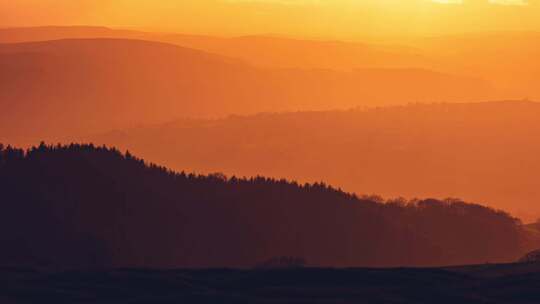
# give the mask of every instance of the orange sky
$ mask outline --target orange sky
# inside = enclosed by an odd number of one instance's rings
[[[272,33],[299,36],[354,39],[356,37],[375,36],[431,35],[468,32],[489,31],[540,30],[540,6],[538,0],[332,0],[76,0],[0,0],[0,27],[13,26],[57,25],[99,25],[224,35],[263,34]]]

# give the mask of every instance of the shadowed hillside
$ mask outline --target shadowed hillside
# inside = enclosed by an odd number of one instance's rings
[[[49,273],[23,269],[0,269],[0,300],[4,303],[42,303],[44,297],[57,303],[176,303],[180,302],[197,303],[259,303],[272,304],[331,303],[358,304],[391,303],[416,304],[420,303],[467,304],[487,303],[498,304],[520,303],[529,304],[539,302],[538,283],[540,276],[537,265],[483,265],[457,269],[295,269],[273,270],[169,270],[165,271],[128,269],[123,270]],[[478,273],[478,269],[490,272],[489,277]]]
[[[27,152],[7,147],[0,149],[0,191],[2,195],[0,218],[0,241],[3,247],[0,256],[1,264],[62,267],[123,266],[150,267],[191,267],[252,266],[277,256],[303,257],[314,266],[367,266],[444,265],[512,261],[537,244],[528,243],[526,232],[519,222],[502,212],[456,200],[420,200],[408,202],[397,200],[383,204],[380,199],[367,197],[359,198],[321,183],[301,185],[294,182],[257,177],[248,179],[226,178],[220,175],[201,176],[173,172],[144,162],[128,153],[124,155],[113,149],[97,148],[91,145],[49,146],[42,145]]]
[[[389,197],[458,197],[507,210],[527,221],[533,221],[540,217],[540,210],[536,204],[540,197],[536,175],[540,168],[538,157],[540,150],[540,103],[518,101],[460,104],[414,105],[363,110],[269,114],[214,120],[189,120],[119,131],[84,139],[128,149],[147,159],[161,163],[171,168],[251,176],[255,174],[305,181],[323,180],[351,191],[376,193]]]

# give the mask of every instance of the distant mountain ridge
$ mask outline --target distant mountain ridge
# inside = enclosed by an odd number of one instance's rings
[[[240,59],[255,66],[277,68],[291,68],[349,70],[357,68],[417,68],[481,79],[489,82],[500,90],[499,95],[489,99],[512,99],[521,98],[540,99],[540,92],[536,84],[539,77],[539,67],[534,58],[540,54],[540,32],[488,32],[425,38],[417,38],[400,41],[383,43],[338,41],[324,41],[267,36],[250,36],[226,38],[201,35],[144,32],[94,27],[40,27],[38,28],[22,28],[0,29],[0,42],[21,42],[70,38],[130,38],[164,42],[197,49]]]
[[[348,70],[356,68],[376,67],[397,68],[426,67],[422,64],[426,59],[414,52],[413,48],[388,46],[336,41],[324,41],[265,36],[216,37],[205,35],[201,35],[166,33],[158,33],[130,30],[122,30],[103,27],[84,26],[64,27],[44,26],[46,27],[14,28],[0,29],[0,43],[15,43],[63,39],[100,38],[137,39],[170,43],[181,46],[203,50],[222,55],[241,59],[253,65],[276,68],[290,68],[341,69]]]

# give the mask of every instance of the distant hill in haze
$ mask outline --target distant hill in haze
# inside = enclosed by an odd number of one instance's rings
[[[540,104],[533,102],[510,101],[502,102],[447,104],[424,104],[360,110],[263,114],[251,116],[237,116],[216,120],[185,120],[159,125],[122,130],[82,139],[98,143],[105,143],[134,151],[146,159],[158,162],[173,168],[251,176],[257,174],[275,177],[285,177],[303,181],[324,180],[350,191],[376,193],[391,197],[458,197],[507,210],[528,221],[533,221],[540,217],[540,208],[535,204],[540,198],[540,192],[536,184],[536,174],[540,169],[540,139]]]
[[[38,27],[36,28],[22,28],[0,29],[0,42],[8,43],[71,38],[95,38],[99,37],[139,39],[164,42],[202,50],[239,59],[253,65],[265,67],[351,70],[357,68],[418,68],[483,79],[488,81],[501,90],[495,99],[520,98],[540,99],[540,91],[536,85],[540,69],[536,59],[540,53],[540,32],[495,32],[473,33],[425,38],[418,38],[401,41],[388,41],[384,43],[335,41],[324,41],[267,36],[250,36],[226,38],[198,35],[133,31],[112,29],[101,27]]]
[[[81,39],[104,38],[130,38],[135,39],[147,34],[139,31],[111,29],[106,27],[92,26],[43,26],[41,27],[22,27],[4,28],[0,29],[0,43],[16,43],[33,42],[68,39]]]
[[[359,68],[400,68],[425,67],[429,60],[421,55],[418,51],[411,47],[378,45],[336,41],[323,41],[265,36],[245,36],[228,38],[200,35],[165,33],[157,33],[129,30],[121,30],[102,27],[79,26],[71,27],[48,27],[13,28],[0,29],[0,43],[15,43],[63,39],[102,38],[125,38],[164,42],[197,49],[240,59],[253,65],[266,67],[279,68],[341,69],[348,70]]]
[[[428,68],[432,62],[430,58],[423,56],[421,52],[412,47],[352,42],[299,39],[274,36],[246,36],[227,38],[219,38],[204,36],[173,34],[158,36],[151,36],[146,39],[162,41],[203,50],[232,57],[239,58],[253,65],[265,67],[351,70],[357,68]]]
[[[247,83],[253,70],[225,58],[190,49],[159,43],[132,40],[90,39],[86,40],[66,40],[0,45],[0,104],[9,110],[3,112],[0,123],[5,135],[12,133],[30,137],[38,132],[42,134],[88,130],[103,130],[115,125],[122,126],[145,121],[159,121],[166,118],[200,114],[217,114],[241,107],[248,111],[257,107],[234,95],[235,86],[245,85],[257,89],[254,84]],[[232,97],[235,105],[228,104]],[[214,102],[219,95],[221,102]]]
[[[540,62],[534,59],[540,55],[540,32],[498,32],[476,33],[429,38],[415,41],[411,43],[424,51],[421,52],[430,58],[437,57],[439,61],[430,68],[451,73],[458,73],[488,80],[498,87],[507,91],[509,95],[519,98],[528,98],[534,100],[540,100],[540,89],[537,84],[540,77]]]
[[[445,265],[512,261],[538,243],[529,243],[527,232],[518,221],[503,212],[455,200],[384,201],[375,197],[359,198],[321,183],[301,185],[294,182],[257,177],[248,179],[228,178],[218,175],[203,176],[174,172],[144,162],[128,153],[123,154],[115,150],[90,145],[48,146],[43,144],[26,152],[8,147],[0,147],[0,190],[2,197],[0,220],[0,264],[15,266],[66,267],[249,267],[277,256],[305,257],[312,266],[404,266]]]
[[[181,117],[217,117],[232,114],[249,114],[266,111],[308,110],[346,108],[361,105],[379,105],[418,101],[482,100],[496,93],[488,83],[479,80],[458,77],[420,69],[363,69],[351,71],[288,69],[264,69],[253,67],[230,58],[164,43],[135,40],[101,38],[97,39],[73,39],[0,45],[0,105],[7,110],[0,112],[0,140],[24,144],[45,138],[60,138],[66,135],[97,132],[143,124],[164,122]]]

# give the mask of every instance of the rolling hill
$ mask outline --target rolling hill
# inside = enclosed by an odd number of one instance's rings
[[[540,32],[513,32],[504,32],[473,33],[467,34],[428,38],[415,41],[411,43],[424,51],[426,57],[438,57],[437,64],[430,68],[451,73],[457,73],[488,80],[496,86],[508,92],[508,96],[515,96],[515,98],[526,98],[534,100],[540,100],[540,90],[537,85],[540,74],[540,65],[536,59],[540,54]]]
[[[230,58],[163,43],[134,40],[100,38],[96,39],[73,39],[0,45],[0,104],[5,110],[0,115],[1,140],[5,142],[26,144],[43,139],[56,139],[71,135],[87,134],[143,124],[164,122],[183,117],[218,117],[230,114],[247,114],[268,111],[318,110],[353,107],[359,105],[380,105],[422,101],[480,100],[492,96],[497,91],[483,81],[453,76],[420,69],[365,69],[350,71],[287,69],[264,69],[252,67]]]
[[[6,44],[15,43],[34,42],[69,39],[82,39],[105,38],[143,39],[143,36],[147,33],[135,31],[112,29],[106,27],[88,26],[45,26],[41,27],[22,27],[4,28],[0,29],[0,43]]]
[[[200,35],[165,33],[157,33],[128,30],[121,30],[103,27],[78,26],[70,27],[48,27],[11,28],[0,29],[0,43],[15,43],[67,39],[109,38],[126,39],[137,39],[175,44],[180,46],[202,50],[226,56],[240,59],[252,65],[273,68],[337,69],[348,70],[358,68],[427,68],[430,60],[421,55],[419,51],[409,47],[335,41],[324,41],[265,36],[245,36],[228,38]]]
[[[399,41],[371,42],[327,41],[289,38],[274,36],[250,36],[226,38],[198,35],[133,31],[96,27],[38,27],[36,28],[20,28],[0,29],[0,43],[24,42],[72,38],[121,38],[140,39],[170,43],[189,48],[193,48],[239,59],[247,63],[260,67],[318,69],[349,70],[361,68],[412,68],[432,70],[445,73],[483,79],[491,83],[500,90],[495,99],[505,99],[528,98],[535,100],[540,99],[540,92],[537,85],[539,67],[535,59],[540,53],[540,34],[536,32],[487,32],[416,38]]]

